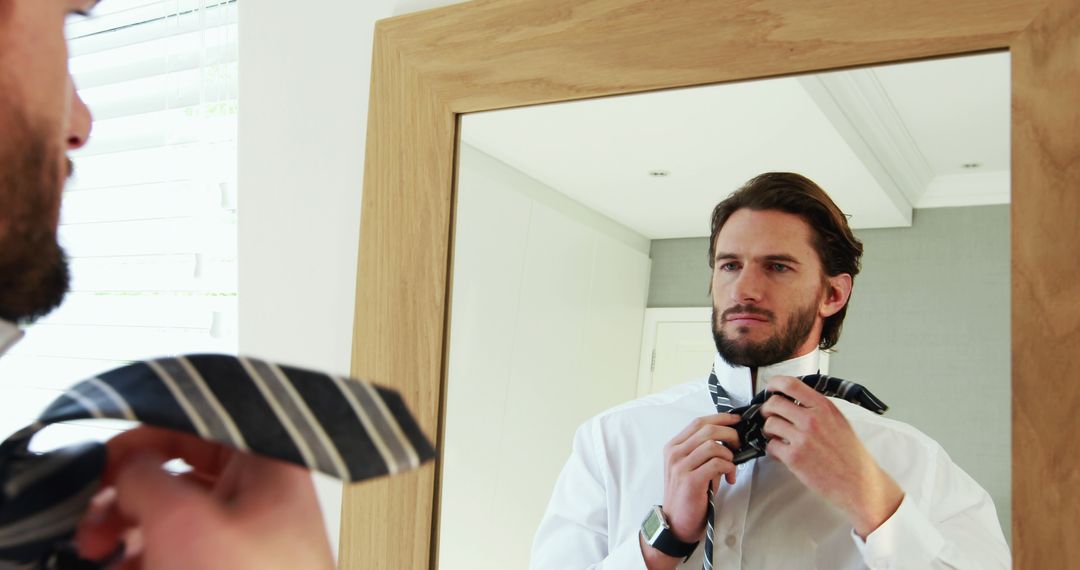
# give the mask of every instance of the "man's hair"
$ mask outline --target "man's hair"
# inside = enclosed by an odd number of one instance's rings
[[[863,245],[852,233],[845,215],[819,186],[805,177],[794,173],[770,172],[754,177],[715,207],[712,214],[708,264],[710,268],[714,268],[716,240],[721,229],[733,213],[744,208],[757,211],[775,210],[799,216],[809,225],[813,232],[812,245],[821,261],[824,274],[830,277],[846,273],[853,278],[859,273]],[[819,346],[824,350],[832,347],[838,342],[847,307],[846,303],[837,313],[825,319]]]

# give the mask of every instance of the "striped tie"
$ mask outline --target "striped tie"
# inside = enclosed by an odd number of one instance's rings
[[[768,441],[762,432],[765,420],[760,414],[760,406],[775,393],[768,391],[763,391],[754,396],[749,405],[738,408],[733,406],[729,395],[720,384],[714,369],[708,380],[709,390],[717,413],[733,413],[741,416],[739,422],[733,426],[739,435],[740,447],[734,454],[733,463],[739,464],[765,455]],[[878,414],[883,414],[888,408],[885,404],[864,387],[856,383],[818,373],[799,377],[807,386],[828,397],[837,397],[856,404]],[[715,517],[714,492],[710,481],[707,493],[707,524],[704,551],[704,570],[712,570],[714,535],[713,521]]]
[[[715,509],[714,502],[714,490],[710,481],[707,492],[706,535],[704,547],[704,560],[703,569],[708,570],[713,570],[713,545]],[[731,413],[736,409],[732,404],[729,394],[720,385],[714,369],[710,374],[708,385],[713,402],[718,413]]]
[[[35,422],[0,443],[0,569],[96,568],[100,565],[72,559],[68,545],[79,519],[98,488],[106,457],[104,444],[88,443],[39,454],[28,451],[32,436],[51,423],[80,419],[99,418],[123,419],[190,433],[244,451],[284,460],[351,482],[414,469],[434,456],[434,450],[396,392],[364,382],[270,363],[256,359],[221,355],[192,355],[135,363],[83,381],[56,399]]]

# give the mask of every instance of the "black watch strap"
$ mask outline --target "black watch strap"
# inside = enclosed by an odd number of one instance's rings
[[[669,556],[686,559],[694,552],[700,541],[692,543],[683,542],[676,538],[670,530],[664,529],[652,544],[652,546],[661,552]]]

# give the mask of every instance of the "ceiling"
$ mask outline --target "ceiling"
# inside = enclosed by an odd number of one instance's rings
[[[1004,52],[819,74],[718,85],[471,114],[462,119],[462,141],[648,238],[655,239],[708,236],[708,215],[714,204],[757,173],[779,170],[799,172],[818,182],[850,216],[853,228],[909,227],[914,208],[1008,203],[1009,195],[1009,56]]]

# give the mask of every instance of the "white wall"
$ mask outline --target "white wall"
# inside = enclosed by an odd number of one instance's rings
[[[399,14],[458,2],[443,0],[312,0],[305,2],[277,0],[240,0],[240,95],[238,187],[239,191],[239,351],[285,362],[339,372],[349,371],[365,138],[374,21]],[[337,483],[316,479],[329,531],[336,550],[342,489]]]
[[[574,430],[590,416],[635,397],[638,359],[649,278],[649,241],[466,144],[461,146],[445,430],[444,442],[441,517],[438,566],[448,570],[495,570],[526,567],[533,538],[558,474],[569,454]]]

